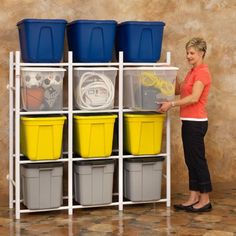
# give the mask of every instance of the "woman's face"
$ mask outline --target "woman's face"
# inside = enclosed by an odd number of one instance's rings
[[[203,52],[195,49],[196,48],[190,47],[186,49],[186,57],[189,64],[193,66],[196,66],[202,63],[203,59]]]

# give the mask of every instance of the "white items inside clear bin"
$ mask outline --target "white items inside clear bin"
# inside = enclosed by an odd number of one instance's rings
[[[75,75],[74,86],[74,103],[77,108],[84,110],[96,110],[111,109],[114,107],[115,85],[115,81],[117,73],[117,68],[111,67],[98,67],[94,68],[75,68],[74,75]]]
[[[39,110],[63,110],[63,80],[65,69],[61,68],[34,68],[36,67],[28,68],[21,68],[21,93],[23,109],[28,111]]]
[[[128,67],[124,69],[124,107],[125,107],[137,110],[152,110],[156,111],[160,107],[160,103],[164,101],[170,101],[174,99],[175,93],[175,82],[178,68],[172,67],[138,67],[134,68]]]

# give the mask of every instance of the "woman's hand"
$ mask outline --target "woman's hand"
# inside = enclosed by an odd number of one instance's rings
[[[168,102],[163,102],[159,103],[161,104],[161,106],[158,110],[157,108],[157,112],[164,113],[168,111],[172,106],[171,102],[167,101]]]

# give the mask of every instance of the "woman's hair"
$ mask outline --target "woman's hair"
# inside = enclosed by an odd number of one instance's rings
[[[194,38],[193,38],[187,42],[185,48],[187,49],[191,47],[195,48],[196,50],[204,52],[203,53],[203,59],[207,50],[207,45],[205,40],[201,38],[196,38],[198,37]]]

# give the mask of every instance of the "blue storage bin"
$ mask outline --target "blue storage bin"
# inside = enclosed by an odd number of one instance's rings
[[[112,57],[112,52],[114,45],[116,28],[117,22],[113,20],[76,20],[67,25],[67,31],[69,51],[73,51],[73,60],[76,62],[107,62],[111,61]]]
[[[116,47],[117,53],[122,50],[124,53],[124,62],[155,62],[160,59],[162,44],[163,32],[165,24],[164,22],[153,22],[131,21],[127,21],[118,25],[117,30]]]
[[[62,19],[24,19],[17,23],[19,34],[21,53],[22,61],[27,62],[35,63],[42,62],[40,63],[60,62],[62,58],[63,54],[64,44],[64,38],[67,21]]]

